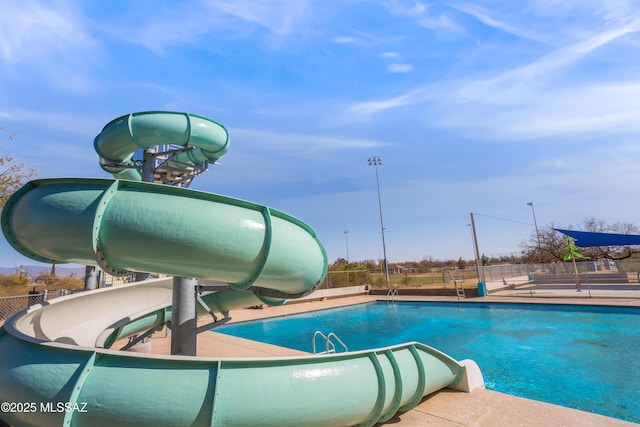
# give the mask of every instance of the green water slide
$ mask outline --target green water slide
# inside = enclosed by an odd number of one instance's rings
[[[229,136],[227,131],[221,124],[206,118],[192,114],[166,111],[153,111],[129,114],[118,118],[108,123],[94,141],[94,147],[99,156],[101,167],[116,178],[140,181],[142,176],[136,165],[135,154],[137,150],[145,150],[152,147],[170,145],[182,146],[184,150],[170,159],[171,166],[180,169],[187,169],[220,159],[229,149]]]
[[[112,349],[115,342],[171,321],[173,281],[170,277],[75,294],[30,307],[9,318],[0,330],[0,401],[4,406],[0,419],[14,426],[327,426],[372,425],[415,406],[425,396],[446,386],[467,391],[483,386],[481,373],[473,361],[459,362],[419,342],[360,352],[289,358],[228,359],[143,354]],[[222,312],[259,304],[278,304],[310,294],[321,284],[327,269],[326,253],[313,230],[302,221],[277,210],[246,201],[200,191],[143,182],[132,153],[162,144],[183,146],[170,167],[187,169],[218,160],[227,150],[229,139],[223,126],[202,117],[179,113],[151,112],[124,116],[108,124],[94,142],[103,167],[118,179],[51,179],[30,181],[8,200],[0,220],[5,238],[19,253],[40,262],[96,265],[113,274],[144,272],[202,279],[224,284],[225,291],[202,293],[200,312]]]
[[[287,299],[303,296],[322,283],[327,267],[326,254],[312,229],[300,220],[279,211],[253,203],[200,191],[134,181],[93,179],[63,179],[31,180],[10,198],[2,212],[2,226],[6,239],[17,251],[30,258],[47,263],[69,262],[87,265],[98,265],[106,271],[119,275],[132,271],[155,273],[221,281],[236,290],[253,289],[259,294]]]

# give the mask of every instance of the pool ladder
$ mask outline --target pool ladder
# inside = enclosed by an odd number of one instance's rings
[[[386,302],[389,303],[395,303],[398,297],[398,290],[396,289],[390,289],[387,294],[386,297]]]
[[[466,294],[464,288],[464,279],[462,280],[462,284],[463,285],[459,286],[458,281],[450,270],[448,272],[452,279],[456,290],[457,298],[459,300],[462,298],[466,298]]]
[[[343,347],[345,352],[349,351],[347,347],[344,343],[336,334],[332,333],[326,335],[320,331],[316,331],[313,336],[312,340],[312,344],[313,354],[327,354],[336,353],[336,346],[334,340],[338,343]],[[325,342],[325,351],[323,352],[317,353],[316,348],[316,341],[317,337],[321,337]]]

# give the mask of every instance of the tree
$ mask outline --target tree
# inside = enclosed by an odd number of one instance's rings
[[[490,265],[490,259],[487,255],[483,254],[482,253],[481,260],[481,266],[486,266]]]
[[[0,145],[0,208],[4,207],[9,197],[25,183],[29,178],[33,177],[36,173],[35,169],[26,167],[23,163],[19,162],[12,156],[8,154],[2,154]],[[14,135],[10,135],[8,139],[13,141]],[[0,130],[4,130],[1,126]]]
[[[541,227],[537,233],[530,236],[528,241],[520,244],[523,250],[523,259],[525,262],[540,263],[548,263],[562,261],[565,253],[565,248],[561,233],[555,231],[556,225],[552,222],[549,226]]]
[[[640,228],[632,223],[622,222],[618,222],[611,224],[607,224],[600,220],[591,217],[583,220],[581,229],[586,231],[593,232],[613,233],[622,234],[639,234]],[[619,260],[628,258],[637,253],[640,253],[640,248],[636,246],[604,246],[600,247],[595,247],[585,248],[584,254],[593,259],[604,258]]]

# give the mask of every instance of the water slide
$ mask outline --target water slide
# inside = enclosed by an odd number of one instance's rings
[[[335,354],[282,358],[230,359],[144,354],[113,349],[118,340],[142,333],[171,320],[173,280],[164,278],[75,294],[30,307],[8,319],[0,330],[0,419],[14,426],[299,426],[373,425],[416,405],[424,396],[445,387],[468,391],[483,385],[481,373],[473,361],[457,361],[421,343],[410,343],[381,349]],[[135,271],[196,278],[225,284],[227,290],[202,294],[199,314],[228,311],[259,304],[276,304],[311,293],[320,285],[328,269],[325,251],[311,228],[300,220],[279,211],[250,202],[189,189],[145,183],[133,165],[133,152],[166,142],[187,147],[175,167],[184,168],[219,159],[229,146],[225,128],[204,118],[177,113],[153,112],[121,117],[108,124],[94,142],[103,167],[118,179],[53,179],[30,181],[12,196],[3,210],[1,220],[4,236],[15,249],[27,257],[46,263],[68,262],[98,266],[115,275]]]
[[[180,169],[186,169],[209,162],[214,162],[224,156],[229,147],[229,138],[227,130],[220,124],[207,118],[192,114],[161,111],[128,114],[115,119],[106,125],[94,141],[94,147],[99,156],[100,164],[105,171],[111,174],[114,178],[141,181],[142,175],[133,158],[137,150],[166,145],[180,145],[185,149],[170,160],[170,166]]]

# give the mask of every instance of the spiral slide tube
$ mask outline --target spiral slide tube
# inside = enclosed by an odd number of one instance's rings
[[[171,321],[173,279],[159,279],[72,295],[31,307],[9,318],[0,330],[0,419],[14,426],[317,426],[372,425],[415,406],[424,396],[446,386],[467,391],[483,386],[482,376],[474,361],[458,362],[430,347],[415,342],[376,350],[329,355],[287,358],[229,359],[151,355],[111,350],[116,340],[145,332]],[[173,167],[188,166],[216,160],[227,151],[229,138],[223,126],[202,117],[180,113],[154,112],[126,115],[108,124],[94,142],[104,168],[118,179],[49,179],[28,182],[7,201],[0,220],[5,237],[20,254],[45,263],[70,262],[98,266],[115,275],[134,271],[213,280],[227,284],[230,290],[204,294],[202,300],[208,310],[225,313],[232,309],[260,304],[276,304],[311,293],[321,284],[327,269],[326,253],[312,229],[303,222],[277,210],[246,201],[198,191],[140,182],[140,173],[134,167],[133,152],[161,144],[179,144],[185,147]]]
[[[136,271],[215,280],[227,283],[235,290],[254,289],[258,294],[286,299],[304,296],[321,284],[327,269],[326,253],[312,229],[300,220],[274,209],[241,200],[199,191],[148,183],[119,180],[61,178],[30,181],[8,200],[1,217],[3,231],[8,241],[17,251],[30,258],[47,263],[69,262],[87,265],[98,265],[106,271],[118,275]]]
[[[172,166],[184,169],[220,159],[229,149],[229,138],[227,130],[219,123],[203,117],[191,114],[165,111],[154,111],[129,114],[118,118],[108,123],[94,141],[94,147],[99,156],[101,167],[117,179],[141,181],[141,172],[135,168],[134,153],[138,150],[142,150],[161,145],[182,145],[186,149],[171,160]]]

